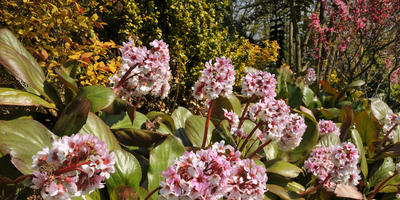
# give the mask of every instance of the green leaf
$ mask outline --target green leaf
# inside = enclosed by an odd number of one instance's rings
[[[355,88],[360,87],[365,84],[365,81],[363,80],[357,80],[352,82],[346,87],[349,88]]]
[[[329,120],[334,119],[338,117],[339,117],[340,110],[336,108],[329,108],[327,109],[321,108],[320,111],[322,114],[324,118]]]
[[[112,151],[116,149],[121,149],[121,148],[117,140],[107,125],[98,117],[93,113],[89,112],[86,123],[82,128],[81,131],[97,136],[98,138],[106,143],[107,147],[110,151]]]
[[[0,104],[2,105],[6,105],[27,106],[41,106],[49,108],[55,108],[55,105],[52,103],[50,103],[38,96],[34,94],[20,90],[8,88],[0,88]]]
[[[87,98],[90,102],[91,108],[91,112],[97,112],[109,106],[113,103],[114,99],[115,96],[113,91],[109,88],[104,86],[94,85],[96,86],[89,86],[82,88],[79,92],[77,96],[77,98]]]
[[[375,162],[374,167],[371,172],[371,176],[369,178],[369,182],[371,187],[375,186],[376,185],[388,177],[392,175],[395,169],[395,163],[394,163],[392,158],[390,157],[386,157],[383,161],[377,162]]]
[[[177,107],[179,108],[175,109],[171,116],[174,121],[175,126],[177,130],[181,128],[185,129],[185,122],[188,117],[193,116],[193,114],[187,109],[183,107]]]
[[[273,184],[266,184],[266,189],[267,187],[268,191],[280,197],[281,199],[286,200],[299,199],[304,200],[304,198],[302,198],[294,193],[289,193],[286,189],[281,186]]]
[[[212,112],[211,117],[212,119],[216,119],[220,120],[224,119],[224,114],[223,109],[225,109],[229,112],[230,111],[236,112],[235,113],[240,116],[241,112],[241,104],[239,100],[235,95],[232,94],[228,97],[223,97],[221,96],[215,100],[214,101],[212,108]]]
[[[302,90],[302,100],[304,104],[305,105],[310,108],[313,108],[314,106],[313,102],[318,101],[315,97],[314,93],[309,87],[305,86]]]
[[[378,121],[377,121],[373,115],[369,115],[367,111],[362,111],[364,112],[359,113],[356,118],[355,120],[356,128],[360,135],[362,139],[364,144],[365,144],[369,147],[368,149],[371,155],[373,151],[374,153],[375,147],[373,144],[377,139],[380,130],[380,126]]]
[[[5,155],[6,154],[10,154],[12,158],[12,162],[18,170],[25,174],[33,174],[32,163],[32,156],[43,149],[44,147],[49,146],[50,147],[52,142],[56,136],[52,133],[44,126],[40,123],[34,120],[27,118],[22,118],[9,121],[0,120],[0,152]]]
[[[272,160],[277,158],[279,153],[279,150],[278,141],[272,141],[271,143],[264,147],[264,151],[266,158],[266,160]],[[253,151],[256,149],[252,150],[254,149],[251,150]]]
[[[390,180],[385,183],[380,191],[380,192],[384,193],[388,193],[397,192],[398,190],[398,186],[400,183],[400,174],[396,174],[398,175],[393,176]]]
[[[175,123],[172,117],[167,114],[166,114],[162,112],[154,111],[152,111],[146,114],[146,115],[150,120],[154,120],[157,117],[161,117],[164,123],[165,121],[166,123],[166,125],[170,128],[173,133],[176,133],[176,130]]]
[[[33,57],[23,46],[8,29],[0,29],[0,63],[12,74],[17,78],[28,84],[31,88],[28,87],[27,90],[36,94],[40,94],[46,96],[43,88],[43,84],[46,79],[44,73],[39,65]]]
[[[288,90],[289,94],[288,101],[288,105],[293,108],[295,108],[299,107],[302,103],[303,96],[300,88],[293,84],[288,84]]]
[[[351,136],[352,142],[357,148],[359,152],[360,156],[361,168],[361,172],[363,173],[364,177],[364,179],[366,179],[368,175],[368,168],[367,161],[365,155],[365,150],[363,144],[362,139],[357,130],[356,129],[352,129],[350,133],[351,133]]]
[[[332,146],[339,145],[341,144],[339,136],[333,133],[328,133],[330,134],[325,135],[320,138],[319,143],[320,144],[327,147]]]
[[[166,170],[169,166],[173,165],[174,161],[178,158],[184,153],[185,149],[180,140],[175,137],[170,135],[158,146],[151,151],[150,156],[150,165],[148,171],[148,191],[151,191],[158,187],[160,183],[164,178],[161,176],[161,172]],[[157,199],[157,193],[151,196],[153,199]]]
[[[137,191],[139,191],[140,183],[142,176],[141,168],[139,163],[137,159],[130,153],[124,150],[115,149],[114,152],[116,162],[114,166],[115,172],[111,174],[109,179],[106,180],[107,190],[112,192],[114,190],[119,186],[128,186],[132,187]]]
[[[57,72],[58,77],[63,83],[65,87],[70,89],[73,93],[74,98],[75,97],[79,91],[79,89],[74,79],[68,76],[63,70],[59,69],[55,69],[56,74]]]
[[[141,129],[143,124],[147,121],[145,120],[149,120],[145,115],[139,112],[136,112],[136,116],[133,125],[131,122],[129,117],[126,112],[124,112],[118,115],[107,115],[105,119],[103,120],[107,123],[106,124],[110,126],[110,128],[114,130],[119,129],[128,129],[130,128]]]
[[[201,147],[204,135],[205,126],[206,122],[206,117],[198,116],[191,116],[186,120],[185,125],[185,131],[187,136],[193,145],[193,146],[197,147]],[[210,144],[211,139],[212,135],[212,132],[215,128],[213,124],[210,119],[207,137],[206,146]]]
[[[129,146],[135,146],[144,147],[146,148],[168,136],[170,134],[166,134],[148,130],[134,129],[118,129],[114,131],[117,139],[122,144]]]
[[[281,160],[271,160],[266,163],[267,172],[269,173],[273,173],[278,174],[285,177],[294,178],[298,176],[302,171],[299,167],[288,162]]]
[[[378,121],[384,120],[387,114],[392,114],[393,112],[387,104],[381,100],[377,98],[372,98],[371,101],[371,109],[372,113]]]
[[[53,128],[53,132],[57,135],[61,136],[74,134],[78,132],[86,122],[90,108],[90,102],[86,99],[78,99],[80,98],[76,99],[64,109],[54,126]]]

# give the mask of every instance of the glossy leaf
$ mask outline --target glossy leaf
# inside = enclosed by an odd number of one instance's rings
[[[74,97],[79,91],[79,89],[74,79],[68,76],[63,70],[59,69],[55,69],[56,74],[57,72],[58,77],[63,83],[65,87],[70,89],[74,94]]]
[[[120,145],[108,126],[97,116],[93,113],[89,112],[86,123],[82,128],[81,131],[97,136],[98,138],[106,143],[107,147],[111,152],[115,149],[121,149]]]
[[[155,118],[160,117],[162,118],[162,122],[166,124],[171,130],[174,133],[176,133],[176,130],[175,123],[172,117],[167,114],[166,114],[162,112],[152,111],[146,114],[146,115],[150,120],[154,120]]]
[[[288,162],[281,160],[273,160],[266,163],[267,172],[269,173],[273,173],[278,174],[285,177],[294,178],[298,176],[302,171],[299,167]]]
[[[90,102],[91,108],[91,112],[97,112],[107,107],[112,104],[113,101],[115,96],[113,91],[109,88],[104,86],[95,85],[97,86],[89,86],[82,88],[79,92],[77,96],[77,98],[87,98]]]
[[[387,114],[392,114],[393,112],[387,104],[381,100],[377,98],[372,98],[371,101],[371,109],[372,113],[378,121],[384,120]]]
[[[375,163],[374,167],[371,172],[371,176],[369,178],[369,182],[371,186],[372,187],[376,185],[383,180],[391,175],[391,173],[393,173],[395,169],[395,163],[394,163],[392,158],[391,157],[387,157],[383,160]]]
[[[162,171],[166,170],[169,166],[173,165],[174,161],[178,158],[184,153],[185,149],[180,140],[174,136],[170,135],[158,146],[151,151],[150,156],[150,165],[148,171],[148,191],[151,191],[159,186],[160,182],[164,179],[161,175]],[[157,193],[152,196],[153,199],[157,199]]]
[[[27,106],[41,106],[49,108],[55,108],[55,104],[47,102],[47,101],[36,95],[31,93],[20,90],[9,88],[0,88],[0,105],[6,105]]]
[[[153,144],[159,141],[168,136],[168,134],[156,132],[155,131],[136,129],[118,129],[114,131],[117,139],[122,144],[129,146],[149,147]]]
[[[330,134],[325,135],[320,138],[319,143],[320,144],[327,147],[332,146],[339,145],[341,144],[339,136],[333,133],[328,133]]]
[[[188,117],[185,123],[185,131],[187,136],[193,145],[193,146],[197,147],[201,147],[204,135],[205,126],[206,122],[206,118],[201,116],[192,116]],[[210,144],[211,139],[212,135],[212,132],[215,128],[213,124],[210,119],[208,130],[206,145]]]
[[[131,122],[129,117],[126,112],[125,112],[118,115],[108,115],[105,120],[105,121],[110,127],[110,128],[114,130],[119,129],[125,129],[130,128],[141,129],[143,124],[147,121],[145,120],[149,120],[145,115],[139,112],[136,112],[136,116],[133,125]]]
[[[358,191],[357,187],[349,185],[342,184],[338,184],[335,189],[334,193],[335,193],[337,197],[340,197],[354,199],[362,199],[364,198],[362,194]]]
[[[341,140],[343,141],[345,140],[347,136],[349,131],[353,124],[355,119],[355,113],[351,106],[344,106],[340,111],[339,118],[342,123],[340,130],[341,135],[340,136]]]
[[[367,161],[365,155],[365,150],[363,144],[362,139],[357,130],[356,129],[352,129],[350,133],[351,133],[351,136],[352,142],[357,148],[359,152],[361,165],[360,169],[363,174],[365,179],[367,178],[368,174],[368,168]]]
[[[111,174],[110,178],[106,180],[107,190],[111,192],[120,186],[128,186],[132,187],[137,191],[139,191],[140,183],[142,176],[141,168],[139,163],[137,159],[130,153],[124,150],[115,149],[114,152],[116,162],[114,166],[115,172]]]
[[[49,146],[50,147],[52,142],[56,136],[52,133],[44,126],[40,123],[34,120],[27,118],[14,119],[16,120],[6,121],[0,120],[0,152],[5,155],[6,154],[10,154],[12,158],[11,162],[15,165],[16,168],[24,174],[33,174],[32,163],[32,156],[43,149],[44,147]]]
[[[53,128],[53,132],[58,135],[60,136],[67,135],[71,135],[77,133],[82,127],[86,122],[90,108],[90,104],[89,100],[85,99],[75,99],[74,101],[65,108],[58,119]]]
[[[329,120],[334,119],[338,117],[339,117],[340,110],[336,108],[332,108],[324,109],[326,108],[321,108],[320,111],[322,114],[324,118],[324,119],[328,119]]]
[[[43,88],[43,84],[46,79],[44,73],[39,65],[33,56],[29,53],[12,33],[7,29],[0,29],[0,63],[12,74],[19,79],[25,82],[37,92],[39,92],[35,94],[41,94],[46,96]]]
[[[171,116],[174,121],[175,126],[177,130],[181,128],[185,129],[185,122],[188,117],[193,116],[193,114],[187,109],[183,107],[177,107],[179,108],[175,109]]]
[[[224,114],[223,109],[225,109],[229,112],[232,111],[236,113],[236,114],[240,116],[242,108],[241,109],[241,104],[239,100],[235,95],[232,94],[228,97],[223,97],[221,96],[215,100],[214,99],[214,103],[212,107],[212,112],[211,116],[213,120],[214,119],[222,120]]]
[[[355,88],[363,86],[365,83],[365,81],[363,80],[357,80],[352,82],[346,87],[351,88]]]
[[[369,115],[367,111],[362,111],[364,112],[359,113],[356,118],[355,121],[356,127],[362,139],[364,144],[366,144],[369,148],[369,152],[373,152],[375,150],[375,146],[372,144],[376,141],[381,127],[373,115]]]

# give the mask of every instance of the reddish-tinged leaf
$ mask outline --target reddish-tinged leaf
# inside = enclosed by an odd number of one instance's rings
[[[334,192],[336,195],[336,196],[345,198],[358,199],[362,199],[364,198],[362,194],[362,193],[359,192],[355,186],[353,186],[342,184],[338,184]]]

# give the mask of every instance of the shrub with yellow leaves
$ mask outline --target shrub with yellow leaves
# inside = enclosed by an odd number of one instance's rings
[[[57,0],[45,0],[41,1],[33,0],[9,0],[5,1],[0,1],[0,24],[14,32],[24,45],[38,60],[41,66],[44,67],[50,81],[58,80],[54,69],[60,67],[65,63],[72,60],[76,60],[81,70],[77,77],[82,85],[103,84],[108,82],[107,77],[113,73],[118,65],[118,58],[116,58],[116,46],[113,41],[103,42],[98,39],[95,29],[102,29],[105,23],[100,21],[98,13],[105,12],[104,8],[100,7],[98,1]]]

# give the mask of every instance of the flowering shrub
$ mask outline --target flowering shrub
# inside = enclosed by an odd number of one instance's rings
[[[155,40],[149,44],[153,47],[149,50],[144,47],[135,47],[133,39],[130,42],[125,44],[121,49],[123,64],[118,74],[116,74],[109,79],[115,92],[118,92],[122,99],[127,99],[130,97],[138,97],[149,94],[163,98],[167,96],[170,87],[168,82],[171,74],[169,67],[169,59],[170,61],[168,46],[162,41]]]
[[[33,185],[32,188],[40,190],[40,193],[43,199],[69,199],[74,196],[80,196],[84,194],[93,192],[95,189],[104,187],[104,179],[110,177],[110,173],[114,173],[114,165],[115,161],[114,154],[107,151],[105,142],[99,140],[94,136],[86,134],[77,134],[70,137],[66,136],[54,141],[51,148],[46,147],[37,153],[33,158],[32,168],[35,170],[32,181]]]
[[[173,199],[179,197],[186,197],[190,199],[218,199],[222,198],[231,199],[264,199],[263,195],[266,191],[265,184],[268,178],[264,168],[255,164],[253,160],[247,159],[240,159],[241,153],[237,151],[235,153],[234,147],[220,143],[214,143],[211,148],[204,150],[200,150],[196,152],[185,152],[183,156],[165,171],[162,173],[166,180],[160,183],[161,187],[160,194],[167,199]]]

